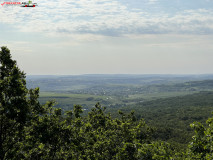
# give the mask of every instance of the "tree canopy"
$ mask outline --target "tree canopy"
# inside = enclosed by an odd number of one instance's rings
[[[146,125],[143,119],[137,119],[133,111],[127,115],[119,111],[120,118],[112,118],[110,114],[105,113],[105,108],[98,103],[95,106],[87,115],[82,117],[81,114],[83,111],[81,105],[75,105],[73,110],[67,111],[64,115],[61,108],[54,108],[55,101],[49,101],[42,105],[39,101],[39,88],[31,89],[27,89],[26,84],[26,75],[18,67],[16,61],[11,58],[10,50],[6,47],[1,47],[0,56],[0,145],[0,160],[13,159],[53,159],[96,160],[122,160],[126,159],[133,160],[143,159],[147,160],[158,159],[156,160],[173,159],[213,159],[212,147],[213,147],[212,137],[213,131],[213,117],[207,120],[208,127],[205,127],[199,123],[195,123],[190,126],[196,131],[185,153],[181,153],[177,151],[168,143],[160,141],[154,141],[152,137],[153,133],[153,129]]]

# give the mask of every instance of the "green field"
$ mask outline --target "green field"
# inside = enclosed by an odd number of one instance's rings
[[[59,107],[65,109],[63,110],[68,110],[72,109],[74,105],[78,104],[83,106],[84,109],[89,109],[94,106],[97,102],[101,102],[100,103],[108,106],[112,104],[113,105],[117,103],[122,104],[122,101],[118,101],[120,100],[116,97],[112,96],[106,96],[100,95],[102,96],[97,95],[81,94],[74,94],[64,93],[46,92],[41,92],[40,95],[40,99],[41,103],[44,103],[49,100],[54,100],[57,102],[56,107]]]
[[[153,127],[154,133],[153,137],[157,140],[161,140],[169,142],[176,147],[180,149],[185,149],[193,134],[192,130],[189,126],[192,122],[197,121],[204,123],[207,118],[210,117],[213,110],[213,77],[205,76],[187,76],[183,77],[177,76],[160,76],[162,77],[154,76],[147,77],[139,76],[132,76],[128,75],[115,77],[108,75],[93,76],[86,75],[88,76],[60,77],[32,78],[29,81],[29,87],[35,87],[40,86],[40,102],[44,103],[49,100],[54,100],[57,102],[55,106],[57,108],[62,108],[62,111],[72,110],[75,104],[82,105],[85,116],[94,107],[97,102],[106,107],[106,112],[109,113],[116,119],[118,110],[122,110],[124,113],[128,113],[134,110],[137,118],[139,119],[143,118],[149,126]]]

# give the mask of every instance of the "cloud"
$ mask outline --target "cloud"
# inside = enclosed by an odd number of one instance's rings
[[[114,0],[81,0],[77,1],[73,0],[68,1],[62,0],[51,0],[47,1],[38,1],[38,7],[33,8],[11,7],[0,7],[0,23],[5,24],[10,24],[22,32],[37,32],[48,36],[49,35],[77,35],[88,34],[108,36],[122,36],[126,34],[198,34],[213,34],[213,11],[205,9],[191,9],[172,13],[164,12],[152,13],[152,11],[144,11],[141,9],[128,8],[128,5],[122,3]],[[154,4],[157,0],[150,0],[146,2]]]
[[[149,4],[154,4],[159,0],[149,0]]]

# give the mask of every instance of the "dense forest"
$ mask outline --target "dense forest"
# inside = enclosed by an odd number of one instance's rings
[[[26,84],[26,75],[18,67],[16,61],[11,58],[10,50],[6,47],[1,47],[0,56],[0,157],[1,160],[12,159],[74,159],[79,160],[83,159],[87,160],[91,159],[104,160],[118,159],[122,160],[126,159],[133,160],[146,159],[144,160],[161,159],[189,159],[213,159],[213,140],[213,117],[209,119],[212,108],[212,97],[213,93],[209,90],[211,82],[207,79],[205,85],[199,81],[191,83],[190,88],[193,87],[196,91],[189,95],[161,98],[159,97],[140,100],[130,106],[121,105],[121,108],[111,105],[104,107],[99,103],[85,110],[85,106],[76,105],[70,110],[60,108],[60,104],[54,108],[56,102],[51,100],[44,103],[49,96],[46,96],[41,103],[39,88],[29,89]],[[197,84],[208,90],[204,92],[191,84]],[[187,86],[188,82],[183,82],[181,91]],[[153,87],[161,90],[159,85]],[[169,84],[172,89],[175,84]],[[131,104],[128,100],[128,94],[126,103]],[[198,121],[190,124],[191,120]],[[123,103],[125,103],[124,99],[120,99]],[[90,98],[89,102],[94,99]],[[139,99],[135,96],[134,99]],[[186,128],[186,131],[181,129]],[[173,90],[167,92],[173,92]],[[180,128],[180,130],[175,129]]]
[[[74,104],[81,104],[83,111],[82,116],[86,116],[98,101],[99,103],[106,107],[106,113],[110,113],[113,118],[119,118],[118,109],[127,114],[134,110],[137,119],[144,119],[147,124],[154,130],[153,138],[156,140],[168,141],[172,146],[178,150],[185,150],[187,147],[194,133],[192,128],[190,126],[191,123],[198,121],[204,124],[207,118],[210,117],[213,110],[213,75],[79,75],[77,76],[27,76],[27,88],[38,87],[41,89],[39,101],[44,104],[48,100],[53,99],[58,102],[54,107],[61,108],[63,113],[73,108]]]

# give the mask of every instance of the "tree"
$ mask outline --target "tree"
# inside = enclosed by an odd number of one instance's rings
[[[106,108],[97,103],[86,116],[82,117],[81,114],[83,111],[81,105],[75,105],[73,111],[67,111],[63,116],[61,108],[53,108],[55,101],[50,101],[43,105],[38,102],[39,94],[39,89],[27,89],[26,85],[25,74],[17,66],[16,61],[12,60],[8,47],[1,47],[0,56],[0,160],[11,159],[64,159],[85,160],[89,159],[106,160],[120,160],[124,159],[129,160],[147,159],[152,160],[177,159],[175,160],[186,159],[213,159],[213,117],[207,120],[208,127],[205,127],[199,123],[195,123],[191,125],[195,130],[195,135],[186,152],[182,153],[177,152],[167,143],[159,141],[153,141],[152,136],[153,129],[147,126],[143,119],[139,120],[135,116],[133,110],[129,115],[119,111],[121,118],[117,118],[113,119],[110,114],[105,113]]]
[[[20,148],[19,144],[24,138],[24,128],[30,125],[30,121],[32,117],[32,114],[37,114],[42,112],[42,108],[38,101],[38,97],[39,89],[32,90],[28,90],[26,86],[25,73],[20,70],[17,65],[16,61],[11,59],[10,50],[6,47],[1,47],[0,56],[0,160],[7,159],[13,159],[17,154]]]
[[[196,122],[190,125],[194,130],[195,131],[195,135],[192,137],[192,141],[189,146],[188,148],[188,152],[187,153],[190,158],[195,159],[213,159],[213,117],[211,118],[209,118],[206,122],[208,126],[206,127],[204,127],[201,123],[197,122]]]
[[[39,96],[39,88],[28,90],[26,86],[25,74],[17,66],[17,62],[11,59],[10,50],[6,47],[1,47],[0,56],[0,140],[0,160],[9,159],[110,159],[139,159],[145,155],[144,150],[150,150],[149,148],[154,146],[150,144],[150,135],[152,131],[150,129],[143,120],[137,121],[133,111],[128,116],[121,112],[120,111],[121,119],[112,119],[110,114],[105,114],[105,108],[98,103],[95,106],[86,117],[81,117],[82,109],[81,105],[75,105],[73,111],[69,111],[63,116],[60,108],[53,108],[54,102],[50,101],[43,105],[40,104],[38,100]],[[165,154],[164,155],[168,155],[166,149],[162,147]],[[150,156],[155,155],[152,151]],[[146,149],[148,145],[150,147]],[[162,157],[162,154],[158,155]]]

